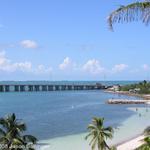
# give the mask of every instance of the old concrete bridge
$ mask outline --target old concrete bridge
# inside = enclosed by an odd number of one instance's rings
[[[92,85],[94,84],[89,85],[91,84],[85,85],[79,84],[73,85],[75,84],[69,85],[71,84],[66,85],[62,85],[48,84],[40,84],[42,85],[38,84],[12,84],[8,85],[10,84],[0,84],[0,92],[30,92],[47,91],[57,91],[74,90],[92,90],[105,89],[105,86],[101,84],[97,83],[97,84]]]

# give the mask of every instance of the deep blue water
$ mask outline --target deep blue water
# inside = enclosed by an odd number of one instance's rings
[[[128,110],[127,111],[127,106],[123,105],[109,105],[104,102],[110,98],[130,98],[127,96],[121,96],[116,94],[104,93],[104,91],[96,90],[98,91],[65,91],[37,92],[7,93],[0,93],[0,116],[3,116],[9,113],[15,112],[18,117],[22,119],[27,123],[28,127],[28,132],[36,136],[40,139],[47,139],[66,135],[80,133],[86,131],[86,126],[90,123],[93,116],[104,117],[107,125],[115,126],[134,113]],[[133,99],[136,97],[132,97]]]

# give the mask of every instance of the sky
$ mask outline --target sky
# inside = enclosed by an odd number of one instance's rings
[[[110,13],[121,5],[125,5],[136,1],[130,0],[120,0],[116,1],[112,0],[107,1],[105,0],[77,0],[73,1],[69,0],[0,0],[1,5],[0,6],[0,80],[67,80],[145,80],[149,80],[150,76],[150,49],[149,44],[150,26],[146,26],[140,22],[117,24],[114,27],[114,32],[111,32],[108,27],[107,18]]]

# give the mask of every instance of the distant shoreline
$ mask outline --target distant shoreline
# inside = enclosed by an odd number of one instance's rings
[[[115,91],[107,90],[108,89],[104,90],[104,92],[116,94],[123,95],[133,96],[146,99],[146,100],[150,100],[150,94],[141,94],[131,93],[127,91]]]

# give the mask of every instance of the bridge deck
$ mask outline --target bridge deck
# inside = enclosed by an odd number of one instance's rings
[[[55,91],[70,90],[92,90],[103,89],[106,87],[104,86],[99,84],[97,85],[98,84],[92,85],[59,85],[41,84],[43,85],[36,84],[32,84],[26,85],[28,84],[22,84],[18,85],[17,83],[17,85],[13,84],[9,85],[10,84],[1,85],[0,83],[0,92],[22,92],[27,91],[31,92],[36,91]]]

